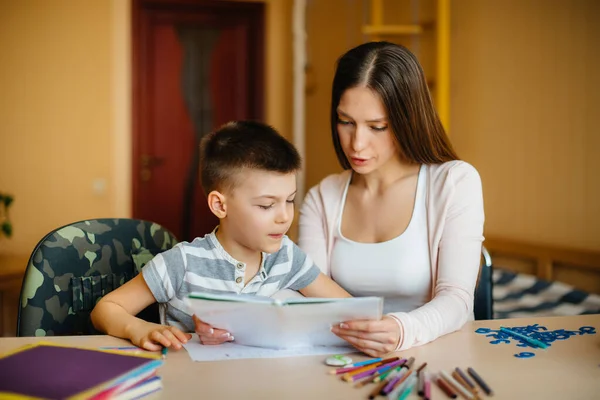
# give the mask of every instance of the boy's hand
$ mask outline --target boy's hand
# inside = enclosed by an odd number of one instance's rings
[[[199,337],[201,343],[205,345],[216,345],[224,343],[224,342],[233,341],[234,337],[228,332],[224,330],[220,329],[214,328],[210,325],[203,322],[195,315],[193,315],[193,320],[195,324],[195,331]]]
[[[181,349],[182,345],[191,339],[191,334],[187,334],[175,327],[156,324],[145,324],[131,332],[130,339],[133,344],[141,348],[152,351],[160,351],[164,346],[175,350]]]

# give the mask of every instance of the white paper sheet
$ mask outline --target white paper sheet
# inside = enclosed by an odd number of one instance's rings
[[[354,352],[357,350],[350,347],[326,346],[307,347],[287,349],[274,349],[246,346],[241,345],[234,343],[226,343],[219,345],[202,345],[199,340],[196,334],[193,334],[193,338],[189,341],[184,346],[192,360],[198,362],[258,358],[268,358],[291,357],[333,354],[344,354]]]
[[[295,304],[270,303],[270,299],[266,302],[218,301],[190,298],[186,299],[189,310],[202,320],[217,328],[225,329],[235,337],[237,344],[275,349],[285,349],[320,346],[346,346],[346,342],[329,331],[332,325],[345,321],[364,319],[380,319],[382,315],[383,299],[378,297],[359,297],[330,300],[324,303],[315,303],[319,299],[291,299]]]

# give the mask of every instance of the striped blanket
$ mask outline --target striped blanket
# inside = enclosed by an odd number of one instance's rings
[[[590,294],[560,282],[542,280],[532,275],[512,272],[494,267],[493,274],[494,286],[493,290],[494,306],[494,319],[507,318],[575,315],[584,314],[600,314],[600,295]]]

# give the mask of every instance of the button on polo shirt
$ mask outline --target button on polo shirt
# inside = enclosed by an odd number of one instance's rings
[[[254,277],[245,284],[245,274],[246,264],[242,262],[236,260],[234,274],[235,278],[235,282],[239,289],[243,290],[253,283],[266,280],[267,276],[264,266],[265,255],[263,255],[259,269]]]
[[[237,262],[236,264],[235,277],[235,281],[238,286],[243,287],[244,283],[245,269],[245,264],[241,262]]]

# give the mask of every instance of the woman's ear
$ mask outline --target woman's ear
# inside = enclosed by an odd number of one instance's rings
[[[226,199],[225,195],[215,190],[214,190],[209,193],[207,197],[208,205],[212,213],[220,219],[225,218],[227,214]]]

